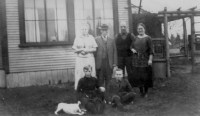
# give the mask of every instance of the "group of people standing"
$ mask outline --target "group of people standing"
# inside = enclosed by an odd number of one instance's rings
[[[135,95],[132,89],[134,87],[139,87],[141,96],[146,98],[148,94],[148,88],[153,86],[152,81],[152,71],[151,67],[153,58],[152,43],[151,37],[145,34],[146,29],[144,23],[139,23],[137,26],[138,35],[136,36],[133,34],[127,32],[127,26],[126,22],[122,21],[120,25],[121,32],[115,36],[115,38],[108,37],[109,26],[103,23],[99,28],[101,31],[101,36],[94,37],[88,34],[89,25],[83,24],[81,28],[82,34],[75,38],[74,44],[72,47],[77,55],[75,65],[75,89],[78,93],[78,99],[86,105],[89,110],[95,106],[95,104],[98,104],[98,99],[94,100],[95,96],[101,96],[99,101],[104,100],[108,103],[112,104],[120,109],[124,110],[123,103],[130,103],[134,99]],[[115,71],[114,81],[112,78],[113,73],[113,69],[117,69]],[[97,93],[106,93],[105,98],[103,94],[99,94]],[[125,69],[127,72],[127,77],[125,77]],[[96,107],[96,110],[93,109],[92,112],[98,111]],[[113,90],[116,91],[111,95]],[[104,108],[99,107],[100,109]],[[79,94],[82,93],[82,95]]]

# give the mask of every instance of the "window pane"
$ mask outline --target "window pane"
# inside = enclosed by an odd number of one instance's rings
[[[47,3],[46,8],[47,6],[47,20],[55,20],[56,18],[56,4],[55,0],[47,0],[46,3]]]
[[[67,19],[67,15],[66,6],[66,0],[57,0],[57,19]]]
[[[39,26],[39,31],[38,32],[40,36],[40,41],[38,42],[46,42],[46,26],[45,21],[36,21],[36,25],[38,22]]]
[[[106,20],[104,21],[108,24],[109,28],[108,36],[114,38],[114,24],[112,19],[110,20]]]
[[[101,32],[99,28],[100,27],[102,23],[101,24],[101,19],[96,19],[95,22],[95,36],[100,36],[101,34]]]
[[[34,0],[26,0],[24,1],[25,15],[25,20],[35,20],[35,16],[34,7]]]
[[[56,22],[58,23],[58,33],[57,31],[58,36],[58,40],[61,41],[68,41],[68,37],[67,24],[67,20],[63,20],[65,21],[60,21]]]
[[[75,15],[75,19],[84,19],[83,13],[84,15],[83,8],[83,0],[74,0],[74,5]]]
[[[104,7],[105,19],[112,19],[113,17],[113,11],[112,4],[112,0],[104,0]]]
[[[25,21],[25,26],[26,38],[26,42],[36,42],[36,34],[35,21]]]
[[[26,38],[26,42],[45,42],[46,40],[46,35],[45,22],[43,21],[26,21],[25,24]]]
[[[89,28],[88,33],[91,35],[95,34],[94,33],[93,24],[93,20],[86,20],[88,21],[84,20],[76,20],[75,23],[76,36],[78,36],[82,34],[81,30],[81,26],[82,24],[87,22],[88,26],[89,24]]]
[[[84,0],[84,18],[89,20],[92,19],[93,19],[93,15],[92,10],[93,12],[92,5],[92,0]]]
[[[44,5],[44,0],[35,0],[35,6],[36,10],[38,13],[38,20],[45,20],[45,16]],[[36,17],[37,17],[37,16],[36,15]]]
[[[102,23],[103,24],[107,24],[109,26],[108,35],[110,37],[114,38],[114,32],[113,28],[114,30],[113,24],[113,20],[95,20],[95,35],[97,36],[101,35],[100,29],[97,27],[100,27]]]
[[[57,25],[55,21],[49,21],[47,22],[48,28],[48,39],[50,42],[53,41],[57,41]]]
[[[104,14],[103,7],[103,0],[95,0],[94,3],[95,1],[94,5],[95,3],[95,18],[98,19],[103,19],[104,18],[103,15]]]

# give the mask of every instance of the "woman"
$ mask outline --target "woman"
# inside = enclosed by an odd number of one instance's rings
[[[83,67],[88,66],[88,65],[92,66],[92,76],[95,77],[96,77],[95,66],[95,62],[93,52],[95,52],[97,47],[96,41],[95,40],[93,36],[88,34],[89,27],[87,23],[83,23],[85,24],[82,24],[81,29],[82,32],[81,35],[75,38],[74,45],[71,47],[74,49],[76,54],[77,54],[76,58],[75,67],[75,91],[77,88],[78,82],[80,79],[80,78],[84,77]]]
[[[133,56],[132,63],[133,67],[132,74],[133,74],[132,78],[129,78],[129,80],[132,86],[139,87],[141,96],[143,97],[147,97],[148,89],[148,88],[153,86],[152,77],[152,67],[151,69],[153,56],[152,46],[152,42],[151,37],[145,34],[146,29],[144,24],[143,23],[139,23],[137,26],[137,30],[139,34],[139,35],[135,37],[132,43],[131,48],[132,53],[133,51]]]

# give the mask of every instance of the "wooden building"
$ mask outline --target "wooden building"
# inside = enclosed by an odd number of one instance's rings
[[[10,88],[36,85],[55,84],[69,81],[74,82],[75,54],[71,48],[75,37],[79,34],[79,27],[82,22],[87,22],[90,27],[89,33],[95,36],[99,35],[99,31],[97,27],[102,23],[106,23],[110,26],[109,32],[109,36],[114,37],[119,31],[119,21],[126,21],[130,26],[129,30],[132,31],[131,10],[131,0],[0,0],[0,46],[0,67],[1,71],[5,72],[5,76],[1,75],[0,81],[5,81],[5,87]]]

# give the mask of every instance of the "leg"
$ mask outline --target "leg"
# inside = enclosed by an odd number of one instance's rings
[[[103,102],[105,98],[105,92],[101,92],[98,88],[96,91],[95,89],[95,97],[97,97],[101,99]]]
[[[132,57],[126,57],[125,62],[125,64],[128,76],[128,80],[129,78],[133,78],[132,75]]]
[[[54,112],[57,116],[58,114],[57,113],[61,110],[63,109],[63,103],[59,103],[57,108],[55,112]]]
[[[113,71],[109,64],[109,60],[107,58],[105,61],[105,71],[104,75],[105,79],[105,85],[106,91],[108,88],[108,84],[112,76],[112,73]]]
[[[93,99],[93,104],[94,104],[98,114],[100,114],[104,112],[105,107],[105,103],[100,99],[96,97],[96,98]]]
[[[135,95],[137,95],[133,92],[130,92],[126,94],[121,97],[121,101],[123,104],[127,104],[131,102],[135,99]]]
[[[119,96],[115,95],[114,95],[112,99],[112,101],[113,105],[117,107],[118,110],[123,111],[127,111],[127,110],[123,105],[121,102],[121,100]]]
[[[148,86],[145,86],[144,88],[145,92],[144,93],[144,97],[147,97],[148,95]]]
[[[124,76],[125,74],[125,62],[126,62],[124,57],[118,57],[118,68],[122,69],[123,71]]]
[[[103,70],[102,68],[100,69],[98,69],[96,70],[98,82],[99,86],[103,86],[104,84]]]
[[[97,109],[96,109],[94,104],[90,99],[86,104],[86,110],[91,113],[93,114],[97,114]]]

